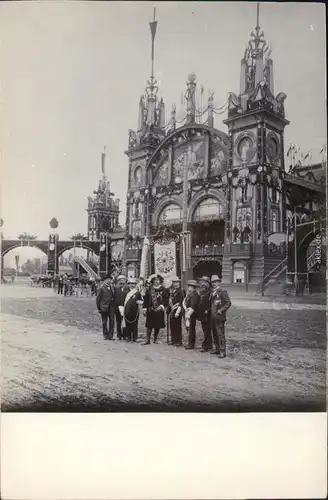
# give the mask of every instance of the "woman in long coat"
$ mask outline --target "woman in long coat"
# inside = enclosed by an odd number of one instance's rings
[[[156,343],[158,338],[159,330],[165,328],[165,312],[168,305],[169,293],[163,286],[163,278],[159,275],[154,275],[149,278],[150,285],[146,290],[143,303],[143,312],[146,317],[146,325],[147,339],[144,345],[150,345],[152,330],[154,330],[154,343]]]

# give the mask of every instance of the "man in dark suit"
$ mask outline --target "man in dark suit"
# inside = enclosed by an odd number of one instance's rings
[[[172,286],[169,301],[169,306],[167,310],[170,328],[171,336],[171,344],[175,346],[182,346],[182,304],[184,297],[184,293],[181,287],[181,280],[177,277],[172,277]]]
[[[107,275],[105,278],[98,291],[96,301],[97,309],[101,315],[102,321],[103,336],[105,340],[113,340],[114,314],[114,290],[111,281],[110,275]]]
[[[197,283],[194,279],[187,282],[187,294],[183,302],[183,306],[185,313],[185,319],[186,327],[188,335],[188,344],[185,349],[194,349],[196,340],[196,313],[199,301],[199,295],[197,291]]]
[[[209,352],[212,348],[212,344],[211,321],[210,317],[211,305],[211,296],[212,290],[210,277],[205,276],[200,279],[200,288],[199,293],[200,297],[197,312],[197,318],[201,323],[202,329],[204,335],[201,352]]]
[[[123,336],[122,331],[122,316],[121,312],[124,305],[124,301],[126,296],[130,288],[126,285],[126,279],[124,275],[119,275],[117,279],[115,290],[115,295],[114,299],[115,305],[116,330],[117,338],[121,340]]]
[[[213,338],[215,349],[210,354],[218,355],[221,359],[226,357],[226,340],[225,333],[226,311],[231,307],[231,301],[227,291],[220,287],[221,280],[218,276],[214,275],[211,280],[213,291],[211,297],[211,318]]]

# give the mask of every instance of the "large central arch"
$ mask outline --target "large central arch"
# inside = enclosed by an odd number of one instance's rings
[[[196,136],[201,133],[207,135],[211,138],[215,138],[215,141],[226,154],[230,147],[230,140],[229,135],[221,131],[202,124],[188,124],[176,129],[166,136],[156,148],[151,155],[147,163],[146,172],[149,181],[148,173],[150,169],[153,170],[157,166],[158,168],[158,156],[160,152],[165,150],[168,145],[177,144],[190,139],[192,135]]]

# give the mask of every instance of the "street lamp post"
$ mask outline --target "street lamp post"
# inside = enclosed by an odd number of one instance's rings
[[[188,274],[188,259],[187,255],[188,251],[188,246],[187,242],[188,238],[188,184],[188,172],[192,159],[191,144],[188,149],[188,153],[186,153],[183,172],[184,173],[183,180],[183,210],[182,233],[182,269],[183,287],[185,288],[187,284]]]
[[[294,281],[295,291],[295,295],[297,295],[298,289],[298,265],[297,246],[297,219],[296,206],[294,206]]]

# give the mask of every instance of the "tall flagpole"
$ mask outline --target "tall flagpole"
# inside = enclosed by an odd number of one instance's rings
[[[105,178],[105,169],[106,153],[106,146],[104,146],[104,151],[102,152],[101,159],[101,166],[102,174]]]
[[[152,39],[151,52],[151,84],[153,84],[154,78],[154,45],[156,32],[157,28],[156,13],[156,8],[154,8],[153,19],[153,20],[150,24],[151,35]]]

